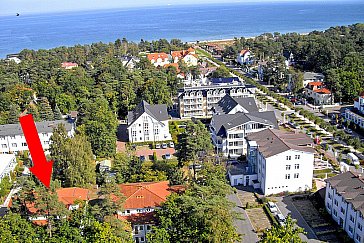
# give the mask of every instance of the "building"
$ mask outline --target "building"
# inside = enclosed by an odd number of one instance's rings
[[[130,70],[134,69],[136,66],[140,61],[141,60],[137,57],[131,56],[123,56],[119,58],[122,63],[123,66]]]
[[[29,150],[20,124],[9,124],[5,125],[0,125],[0,154],[9,153],[17,153],[17,152]],[[40,140],[44,150],[49,150],[50,138],[53,133],[53,129],[62,123],[65,127],[69,137],[72,137],[75,132],[75,123],[71,120],[57,120],[55,121],[50,121],[36,122],[36,126]]]
[[[364,240],[364,190],[364,184],[363,175],[355,172],[346,172],[325,180],[326,184],[325,203],[326,209],[333,219],[348,235],[351,238],[357,243],[362,243]]]
[[[265,130],[247,135],[247,163],[245,163],[245,174],[242,175],[243,179],[243,185],[249,185],[261,189],[264,195],[275,194],[285,192],[298,192],[308,190],[312,188],[314,156],[315,151],[312,146],[313,142],[306,134],[289,132],[273,129],[265,129]]]
[[[261,131],[268,128],[278,128],[277,120],[273,111],[261,112],[256,112],[244,113],[239,111],[239,112],[232,114],[222,114],[214,115],[211,120],[210,127],[211,134],[213,143],[216,149],[216,153],[221,153],[225,156],[235,158],[247,153],[247,143],[245,139],[247,135],[257,132]]]
[[[15,154],[0,154],[0,182],[5,177],[9,177],[11,181],[11,179],[10,174],[11,176],[11,172],[13,172],[17,164]]]
[[[181,59],[187,66],[197,66],[198,62],[198,56],[196,53],[195,48],[194,50],[191,46],[188,50],[175,51],[171,51],[171,56],[174,63],[178,63]]]
[[[61,65],[61,67],[68,70],[71,69],[78,67],[78,64],[77,63],[69,62],[63,62]]]
[[[353,109],[346,109],[345,112],[345,119],[350,121],[362,128],[364,129],[364,90],[359,96],[359,97],[354,100],[354,105]]]
[[[208,81],[201,80],[201,82],[190,82],[190,85],[186,85],[182,88],[178,90],[178,104],[179,114],[181,118],[192,117],[211,117],[213,114],[213,109],[214,105],[218,103],[227,93],[232,97],[253,97],[255,93],[256,87],[251,85],[247,85],[242,82],[238,78],[234,77],[235,78],[221,78],[206,80]]]
[[[212,110],[214,115],[227,114],[234,114],[238,112],[248,113],[251,112],[256,112],[260,111],[260,110],[257,105],[254,97],[243,97],[245,98],[237,97],[232,97],[228,94],[225,95],[225,96],[214,105]]]
[[[128,133],[129,141],[134,143],[137,142],[145,142],[164,141],[171,140],[171,135],[169,131],[168,115],[167,111],[167,107],[165,104],[157,105],[149,105],[146,101],[142,101],[134,110],[128,113],[128,125],[127,129]]]
[[[236,58],[236,62],[240,64],[241,65],[250,64],[252,61],[252,55],[250,51],[248,50],[241,50],[238,54]]]
[[[333,96],[330,90],[326,88],[322,82],[310,82],[306,87],[304,93],[305,91],[305,95],[308,99],[312,99],[313,103],[317,106],[324,105],[328,105],[332,104],[333,100]]]
[[[303,87],[307,87],[308,84],[312,82],[324,82],[324,80],[325,76],[321,73],[309,72],[304,72],[303,79]]]
[[[152,53],[147,55],[148,60],[155,66],[157,67],[159,66],[163,67],[165,65],[170,63],[170,58],[168,54],[164,53]]]
[[[167,197],[173,192],[178,192],[183,188],[180,186],[174,186],[170,187],[168,181],[161,181],[159,182],[146,182],[123,184],[120,185],[120,189],[121,193],[125,196],[124,211],[122,212],[118,212],[119,218],[125,219],[130,222],[132,226],[133,238],[135,242],[140,243],[146,242],[146,235],[151,229],[154,224],[154,210],[159,207],[162,203],[166,201]]]

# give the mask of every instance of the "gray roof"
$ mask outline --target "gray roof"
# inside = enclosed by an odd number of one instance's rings
[[[274,127],[278,127],[278,126],[275,115],[273,111],[268,111],[266,112],[243,113],[239,112],[235,114],[230,114],[214,115],[212,119],[214,120],[214,128],[217,133],[218,136],[223,136],[225,135],[225,131],[235,127],[249,122],[252,121],[258,122],[264,124],[271,125]]]
[[[336,189],[337,193],[342,196],[343,196],[346,201],[352,203],[355,210],[360,211],[363,216],[364,214],[364,181],[363,174],[358,173],[354,172],[346,172],[336,176],[326,179],[326,182],[330,183],[331,186]]]
[[[256,141],[259,147],[259,150],[263,155],[266,158],[273,156],[292,149],[292,150],[305,151],[303,152],[316,153],[312,146],[313,140],[305,134],[301,133],[288,132],[280,130],[274,129],[266,129],[257,133],[253,133],[247,136],[247,139],[251,141]]]
[[[231,164],[227,166],[227,171],[228,171],[230,175],[249,175],[254,174],[256,173],[248,168],[250,168],[248,164],[248,163],[244,162],[246,163],[237,163]]]
[[[53,132],[53,129],[59,125],[57,124],[64,124],[67,131],[71,131],[73,126],[73,121],[69,120],[58,120],[54,121],[48,121],[36,122],[36,125],[38,133],[49,133]],[[23,133],[20,124],[7,124],[5,125],[0,125],[0,136],[9,136],[22,135]]]
[[[242,106],[243,108],[249,112],[258,112],[259,110],[255,101],[254,97],[239,98],[231,97],[230,95],[226,94],[215,106],[214,104],[214,109],[217,114],[227,114],[238,105]]]
[[[304,72],[304,80],[317,80],[324,79],[324,75],[321,73],[308,72]]]
[[[165,104],[155,105],[151,105],[145,101],[143,100],[134,110],[129,112],[128,115],[128,125],[130,125],[136,121],[142,114],[146,113],[158,121],[164,121],[168,120],[168,116],[167,107]]]

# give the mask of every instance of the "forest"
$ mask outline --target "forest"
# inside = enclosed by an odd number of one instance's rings
[[[275,33],[266,33],[254,38],[242,38],[238,39],[236,38],[233,45],[226,48],[222,56],[229,57],[235,57],[238,52],[242,49],[250,49],[254,54],[257,60],[267,60],[269,65],[273,65],[278,69],[284,69],[284,62],[289,56],[291,52],[294,57],[295,65],[294,67],[301,71],[307,71],[322,72],[326,77],[326,85],[334,91],[336,101],[352,103],[354,98],[358,96],[360,92],[364,90],[364,24],[358,24],[353,25],[332,27],[324,31],[313,31],[307,34],[289,33],[285,34]],[[278,76],[274,81],[275,85],[287,86],[288,78],[280,79]]]

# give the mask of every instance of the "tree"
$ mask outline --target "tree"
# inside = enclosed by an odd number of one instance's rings
[[[39,104],[39,111],[40,119],[44,121],[50,121],[54,119],[54,114],[49,103],[48,99],[45,97],[44,97],[40,99]]]
[[[54,120],[61,120],[62,118],[62,114],[57,104],[55,105],[54,114]]]
[[[260,241],[262,243],[287,243],[296,242],[298,243],[303,242],[300,237],[299,234],[304,233],[304,230],[296,225],[295,221],[289,216],[286,219],[285,225],[281,226],[277,225],[273,225],[271,229],[265,231]]]
[[[217,68],[216,71],[212,73],[211,77],[214,78],[227,77],[231,77],[230,71],[225,67],[223,66],[221,66]]]
[[[100,243],[116,243],[131,242],[127,240],[123,240],[117,237],[113,232],[109,223],[103,222],[105,223],[102,223],[95,221],[92,225],[86,228],[86,236],[87,242]]]
[[[179,142],[176,147],[178,151],[178,159],[180,163],[184,163],[190,161],[196,161],[198,152],[203,152],[207,154],[213,150],[213,146],[211,142],[210,135],[203,123],[199,121],[196,123],[190,121],[187,123],[185,132],[181,134],[178,138]]]
[[[0,221],[0,239],[4,242],[17,242],[32,243],[41,242],[36,232],[36,230],[28,220],[22,218],[20,214],[12,213],[11,212],[2,217]]]
[[[8,124],[15,124],[19,123],[19,119],[20,109],[18,105],[12,105],[10,108],[10,109],[7,121]]]

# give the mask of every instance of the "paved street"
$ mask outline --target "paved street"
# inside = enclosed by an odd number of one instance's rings
[[[307,233],[306,235],[302,234],[301,235],[301,240],[311,243],[323,242],[319,240],[318,240],[316,236],[312,230],[298,211],[293,204],[291,200],[291,197],[287,196],[289,197],[280,197],[276,198],[277,200],[276,204],[284,216],[287,216],[289,213],[293,219],[297,220],[297,225],[303,228]]]
[[[237,219],[234,221],[235,225],[239,234],[243,235],[241,241],[239,242],[248,243],[253,243],[258,242],[258,238],[256,234],[253,229],[252,225],[244,209],[243,208],[241,203],[237,195],[238,194],[232,194],[228,195],[228,199],[236,205],[236,207],[234,207],[234,211],[238,213],[239,216],[242,216],[243,220]]]

